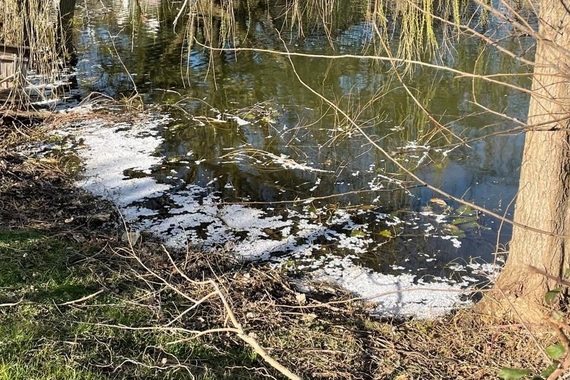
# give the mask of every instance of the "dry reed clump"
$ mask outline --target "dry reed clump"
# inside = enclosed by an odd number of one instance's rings
[[[58,12],[59,2],[47,2],[40,0],[29,0],[23,1],[3,0],[3,11],[0,20],[2,27],[0,30],[0,43],[11,46],[18,47],[29,47],[32,54],[30,58],[32,66],[37,69],[39,74],[48,72],[58,65],[56,44],[57,38],[57,32]]]
[[[0,83],[5,81],[0,109],[28,109],[33,99],[46,100],[58,95],[54,91],[50,91],[44,85],[54,83],[61,74],[65,61],[70,54],[69,36],[65,35],[62,23],[63,18],[68,23],[68,14],[62,17],[59,7],[63,7],[62,11],[68,12],[68,7],[76,5],[74,0],[60,1],[27,0],[23,1],[3,0],[1,7],[0,24],[0,54],[9,49],[10,52],[15,48],[18,52],[11,69],[6,69],[7,78],[0,76]]]

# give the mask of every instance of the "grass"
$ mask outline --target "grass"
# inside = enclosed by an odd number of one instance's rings
[[[229,346],[226,353],[207,341],[195,341],[176,344],[166,348],[165,344],[182,337],[167,331],[134,331],[121,328],[121,326],[138,327],[160,325],[161,314],[147,298],[153,294],[144,290],[122,259],[99,258],[101,251],[94,248],[93,243],[81,245],[59,236],[52,236],[32,230],[1,230],[0,235],[0,286],[2,290],[0,316],[0,379],[63,379],[138,378],[155,377],[169,379],[184,378],[182,367],[192,367],[192,373],[213,373],[206,362],[253,366],[255,357],[250,350],[237,346]],[[176,366],[172,358],[186,358],[183,366]],[[104,291],[84,302],[73,302],[97,293],[100,289]],[[223,378],[217,372],[214,378]]]
[[[230,335],[209,334],[193,340],[184,332],[175,332],[164,328],[185,303],[180,297],[157,286],[144,283],[145,272],[127,257],[119,257],[115,248],[102,250],[91,242],[87,246],[32,230],[2,230],[0,234],[0,243],[2,303],[18,303],[0,308],[0,379],[88,379],[145,378],[175,379],[193,377],[205,379],[262,379],[267,374],[276,375],[253,350]],[[539,369],[544,363],[540,356],[528,357],[537,348],[527,345],[521,349],[521,342],[529,342],[524,332],[515,326],[497,326],[479,330],[481,325],[467,326],[464,319],[453,317],[432,321],[380,321],[370,317],[359,303],[333,304],[319,302],[309,294],[310,305],[301,309],[295,301],[295,294],[281,275],[263,268],[238,265],[227,253],[218,253],[208,261],[192,256],[188,268],[191,273],[214,271],[215,276],[228,291],[234,311],[247,330],[254,333],[259,342],[290,368],[300,369],[307,378],[323,379],[490,378],[505,364]],[[211,301],[175,326],[204,330],[222,325],[225,314],[220,312],[219,303]],[[205,291],[173,280],[180,289],[197,297]],[[165,276],[168,271],[159,260],[149,258]],[[348,294],[340,292],[327,296],[332,300],[344,299]],[[72,302],[94,294],[103,288],[103,292],[83,302]],[[131,330],[126,328],[156,327],[150,330]]]
[[[126,246],[118,239],[121,222],[112,205],[83,193],[73,187],[72,169],[56,156],[47,161],[15,154],[22,144],[46,139],[34,126],[19,129],[15,137],[6,126],[0,128],[0,135],[7,136],[0,145],[0,315],[0,379],[251,379],[284,378],[257,351],[232,332],[212,332],[211,329],[231,327],[229,309],[247,333],[277,361],[306,379],[495,379],[502,367],[526,368],[537,374],[550,363],[539,352],[556,339],[548,332],[532,336],[517,323],[484,322],[469,310],[432,321],[400,320],[380,320],[368,314],[366,303],[348,300],[353,296],[345,291],[316,285],[304,304],[299,303],[298,292],[286,274],[260,264],[245,264],[236,260],[232,252],[173,252],[168,256],[158,242],[147,239],[135,247]],[[215,294],[207,281],[217,283],[228,306]]]
[[[99,378],[100,376],[81,367],[80,362],[87,357],[87,353],[77,349],[78,341],[84,341],[91,329],[83,329],[81,324],[97,318],[103,318],[110,314],[105,308],[98,308],[96,313],[89,310],[80,312],[75,308],[60,306],[64,303],[92,294],[99,285],[90,265],[74,264],[73,261],[78,261],[78,254],[83,252],[82,247],[60,238],[48,236],[32,230],[2,230],[0,234],[0,255],[3,264],[0,268],[0,286],[3,298],[0,303],[16,305],[3,307],[0,311],[0,346],[1,378],[51,378],[55,379],[82,378]]]

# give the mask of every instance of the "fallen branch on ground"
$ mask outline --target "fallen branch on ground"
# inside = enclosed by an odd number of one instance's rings
[[[195,299],[156,271],[148,266],[135,251],[132,245],[129,248],[121,249],[121,253],[126,254],[133,259],[143,268],[145,272],[156,280],[163,286],[185,299],[191,302],[191,306],[188,307],[169,322],[163,326],[157,327],[151,327],[133,328],[125,326],[106,326],[126,329],[145,330],[153,330],[174,331],[192,335],[189,339],[195,339],[204,335],[218,333],[232,333],[249,346],[270,365],[287,378],[293,380],[300,380],[301,378],[275,359],[260,345],[256,339],[245,331],[236,317],[224,292],[217,281],[210,279],[199,281],[191,279],[177,264],[170,253],[163,246],[163,250],[172,268],[172,274],[178,275],[189,284],[202,288],[205,287],[210,289],[205,296]],[[190,311],[196,309],[202,305],[208,300],[216,298],[222,303],[225,316],[226,326],[219,328],[213,328],[202,331],[190,330],[183,328],[172,327],[172,325]],[[137,274],[138,278],[142,275]]]

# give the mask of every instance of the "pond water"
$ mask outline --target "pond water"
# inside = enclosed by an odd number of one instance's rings
[[[129,1],[87,0],[78,3],[74,19],[78,86],[84,97],[93,90],[118,98],[139,95],[147,105],[160,105],[160,117],[149,124],[88,127],[83,133],[87,145],[109,151],[117,158],[115,180],[123,184],[138,181],[137,191],[145,196],[118,199],[127,218],[133,225],[162,234],[171,245],[217,246],[230,244],[244,256],[274,260],[294,271],[328,270],[337,274],[344,286],[364,292],[343,274],[343,265],[349,263],[370,277],[376,274],[409,279],[409,283],[452,283],[466,286],[483,280],[480,263],[495,263],[497,246],[507,243],[510,227],[417,184],[373,145],[377,144],[418,177],[454,196],[511,217],[524,135],[510,132],[526,114],[528,99],[524,92],[425,66],[415,67],[399,80],[388,62],[367,58],[328,59],[325,55],[373,55],[373,32],[358,2],[340,2],[330,33],[307,24],[302,37],[285,26],[282,3],[261,4],[236,18],[237,39],[230,46],[307,53],[290,57],[257,50],[212,52],[196,44],[188,51],[183,30],[172,26],[178,9],[169,2],[141,1],[137,9]],[[529,73],[529,68],[506,57],[477,39],[462,37],[445,46],[427,63],[441,63],[459,71],[482,73]],[[478,31],[501,38],[501,46],[532,58],[532,40],[528,37],[507,37],[508,30],[491,17]],[[93,179],[83,185],[102,194],[102,167],[86,170]],[[364,135],[308,87],[337,104],[368,135]],[[529,87],[527,76],[498,78],[516,86]],[[439,128],[411,98],[405,86],[429,114],[446,128]],[[510,116],[511,121],[486,111],[485,107]],[[98,153],[84,153],[94,162]],[[195,36],[203,41],[200,27]]]

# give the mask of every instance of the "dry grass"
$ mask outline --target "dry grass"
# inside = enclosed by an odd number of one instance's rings
[[[56,79],[61,77],[63,68],[73,55],[69,41],[69,22],[75,0],[46,2],[42,0],[2,0],[0,4],[0,50],[13,49],[17,50],[17,65],[10,69],[8,78],[0,77],[0,81],[6,81],[7,89],[0,91],[0,109],[30,109],[32,101],[43,100],[52,100],[58,97],[57,91],[48,89],[45,85],[55,83]]]
[[[240,262],[231,251],[199,252],[195,251],[166,253],[160,244],[149,239],[132,247],[119,242],[117,230],[120,222],[111,205],[93,198],[73,188],[73,173],[64,156],[40,157],[24,153],[23,148],[46,138],[41,128],[20,124],[17,130],[11,126],[1,128],[0,163],[0,228],[15,230],[41,230],[85,245],[86,252],[100,246],[100,253],[84,260],[94,267],[105,295],[121,298],[125,302],[152,311],[144,318],[130,318],[128,323],[112,323],[107,319],[89,317],[93,322],[93,330],[84,342],[76,342],[76,350],[83,346],[100,355],[90,359],[99,364],[96,368],[85,362],[74,363],[93,370],[104,378],[131,377],[177,378],[183,373],[199,373],[202,378],[281,378],[281,373],[274,368],[236,333],[231,314],[243,332],[265,350],[266,354],[303,378],[322,379],[495,379],[501,367],[527,368],[538,374],[550,363],[540,350],[556,340],[553,332],[535,333],[534,337],[519,324],[484,322],[469,310],[433,321],[399,320],[381,320],[368,314],[367,303],[351,300],[352,294],[325,284],[316,284],[310,294],[301,293],[288,273],[261,264]],[[145,352],[129,352],[129,365],[125,365],[124,343],[119,344],[119,335],[140,333],[149,330],[156,335],[139,337]],[[86,309],[78,308],[73,315],[80,321],[88,307],[102,307],[96,303],[96,297],[85,299]],[[147,354],[151,347],[169,360],[162,363]],[[107,214],[113,223],[93,217]],[[122,275],[120,285],[111,282],[118,274]],[[216,284],[221,292],[213,295],[212,284]],[[145,368],[144,376],[132,368]],[[112,352],[109,359],[103,353]]]
[[[261,265],[240,263],[228,252],[192,252],[178,259],[191,278],[215,280],[224,291],[234,313],[244,328],[275,358],[304,377],[318,379],[494,379],[502,367],[527,368],[538,374],[550,364],[540,353],[541,348],[536,346],[526,330],[520,325],[482,322],[469,311],[431,321],[390,321],[377,319],[367,313],[366,303],[351,301],[352,295],[345,291],[327,286],[303,297],[285,274]],[[162,301],[155,306],[163,309],[167,321],[177,320],[174,324],[166,322],[168,326],[193,327],[200,331],[227,326],[227,316],[219,302],[209,302],[194,310],[192,314],[178,319],[181,310],[174,305],[182,305],[182,300],[162,295],[153,297]],[[194,286],[173,276],[171,266],[162,266],[162,276],[184,293],[198,299],[207,295],[208,289]],[[147,251],[141,247],[143,255],[158,268],[167,260],[154,249]],[[222,346],[241,343],[231,336],[210,338],[210,343]],[[553,333],[547,331],[534,337],[543,347],[553,342]],[[145,272],[139,268],[134,271],[140,274]],[[155,294],[162,294],[159,289],[154,289]],[[202,321],[196,326],[196,320]]]

